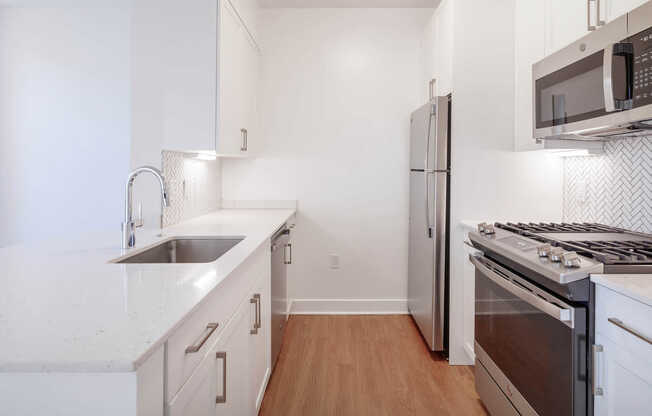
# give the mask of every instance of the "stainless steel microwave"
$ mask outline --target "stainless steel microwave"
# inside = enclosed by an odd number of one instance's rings
[[[652,134],[652,5],[651,1],[547,57],[533,65],[533,121],[534,137],[538,139],[560,139],[601,140]]]

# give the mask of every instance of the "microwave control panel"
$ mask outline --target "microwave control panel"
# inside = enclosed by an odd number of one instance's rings
[[[634,55],[633,106],[640,107],[645,105],[652,104],[652,28],[649,28],[629,38],[628,41],[633,43]]]

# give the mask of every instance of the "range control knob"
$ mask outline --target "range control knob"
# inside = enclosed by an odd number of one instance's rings
[[[552,248],[550,244],[545,244],[538,247],[537,248],[537,252],[539,257],[548,257],[550,253]]]
[[[564,251],[562,248],[558,247],[553,247],[555,248],[552,248],[549,254],[549,257],[551,261],[556,262],[561,262],[561,256],[563,255]]]
[[[577,254],[576,252],[565,252],[561,254],[561,261],[564,266],[568,268],[576,268],[580,267],[581,263],[581,259],[580,258]]]
[[[484,223],[484,222],[477,225],[478,231],[480,233],[484,233],[487,226],[487,223]]]
[[[486,224],[484,229],[484,233],[488,235],[492,235],[495,234],[495,229],[493,224]]]

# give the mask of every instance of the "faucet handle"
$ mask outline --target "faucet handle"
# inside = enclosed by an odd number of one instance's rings
[[[137,216],[134,220],[134,226],[137,228],[143,227],[144,223],[142,209],[142,203],[139,203],[138,205]]]

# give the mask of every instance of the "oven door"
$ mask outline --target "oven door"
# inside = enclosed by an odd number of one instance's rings
[[[475,296],[475,338],[477,365],[482,365],[519,413],[523,415],[559,416],[564,415],[585,415],[587,410],[586,307],[571,306],[484,256],[470,256],[476,268]],[[495,397],[482,398],[487,403],[495,401]]]

